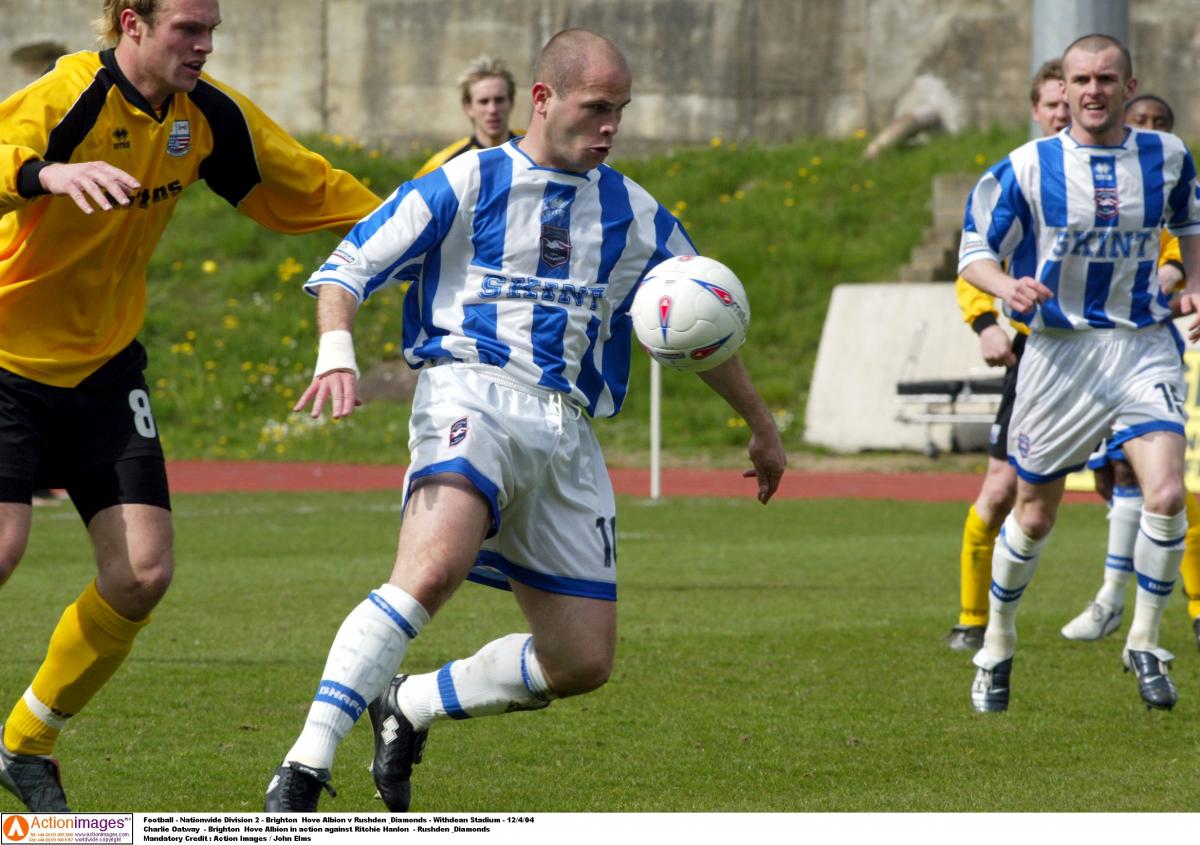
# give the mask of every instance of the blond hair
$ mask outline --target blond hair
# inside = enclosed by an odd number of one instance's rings
[[[476,82],[489,78],[501,78],[506,82],[510,103],[515,97],[515,80],[503,60],[487,55],[480,55],[471,61],[458,79],[463,105],[469,105],[471,101],[471,88]]]
[[[1045,62],[1039,69],[1032,81],[1030,94],[1032,106],[1036,107],[1040,104],[1042,86],[1049,81],[1064,82],[1063,70],[1061,59],[1056,58]]]
[[[131,9],[153,29],[155,22],[155,17],[160,5],[160,0],[104,0],[103,10],[100,17],[93,21],[92,25],[97,37],[98,43],[103,47],[114,47],[118,42],[122,33],[120,18],[124,9]]]

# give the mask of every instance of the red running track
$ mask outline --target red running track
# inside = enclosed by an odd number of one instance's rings
[[[168,472],[172,490],[177,493],[208,493],[254,491],[349,491],[402,489],[404,466],[392,466],[310,463],[169,461]],[[972,502],[978,494],[983,475],[928,473],[796,472],[786,473],[777,496],[788,499],[839,498],[889,499],[941,502],[951,501]],[[742,478],[738,470],[702,470],[680,469],[663,471],[662,490],[663,496],[755,497],[757,489],[755,480]],[[617,494],[644,496],[649,495],[649,470],[616,468],[609,471]],[[1068,501],[1100,501],[1094,494],[1067,493]]]

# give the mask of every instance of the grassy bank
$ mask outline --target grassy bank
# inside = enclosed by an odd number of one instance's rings
[[[1023,129],[996,130],[936,138],[869,164],[859,159],[866,139],[810,139],[771,149],[713,140],[707,148],[614,163],[644,185],[684,221],[700,250],[729,264],[746,283],[754,317],[744,357],[781,426],[788,450],[802,449],[804,409],[824,315],[832,288],[839,283],[893,279],[927,224],[931,177],[938,172],[978,170],[1020,141]],[[330,459],[366,462],[406,461],[407,404],[376,400],[345,422],[312,421],[288,411],[309,381],[315,350],[312,303],[299,286],[337,242],[330,234],[286,238],[259,228],[199,185],[187,193],[150,267],[149,316],[143,338],[151,352],[150,381],[169,456],[179,458]],[[742,446],[746,434],[726,406],[693,377],[665,374],[665,444],[677,459],[726,460]],[[420,164],[421,155],[396,157],[333,137],[312,142],[318,149],[386,195]],[[377,295],[359,315],[356,333],[361,368],[400,358],[400,292]],[[622,416],[597,426],[608,452],[636,461],[647,440],[647,358],[636,352],[630,396]]]

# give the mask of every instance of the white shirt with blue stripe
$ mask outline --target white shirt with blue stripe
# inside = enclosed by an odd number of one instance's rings
[[[520,137],[495,148],[460,155],[428,175],[400,186],[374,213],[360,221],[304,287],[312,295],[321,284],[336,284],[353,294],[360,303],[382,287],[410,283],[403,305],[403,352],[410,365],[454,361],[495,365],[516,382],[563,393],[595,417],[616,415],[627,391],[632,343],[632,323],[628,313],[636,286],[647,270],[669,257],[697,252],[679,221],[639,186],[606,164],[583,174],[537,166],[520,148]]]
[[[1078,330],[1119,327],[1140,328],[1170,319],[1167,297],[1159,289],[1157,266],[1162,225],[1176,236],[1200,235],[1200,204],[1194,160],[1182,141],[1173,134],[1127,128],[1123,144],[1111,147],[1080,145],[1067,128],[1054,136],[1032,141],[1015,150],[984,175],[968,199],[960,248],[959,273],[974,261],[1011,259],[1007,272],[1015,278],[1034,277],[1056,294],[1030,312],[1010,316],[1035,328]]]

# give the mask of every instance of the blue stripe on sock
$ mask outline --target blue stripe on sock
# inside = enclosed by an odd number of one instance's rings
[[[1105,563],[1106,568],[1127,572],[1134,572],[1133,559],[1111,554],[1107,556]]]
[[[1175,581],[1161,581],[1138,572],[1137,575],[1137,583],[1139,588],[1160,596],[1169,596],[1174,589]]]
[[[521,673],[523,684],[530,693],[541,698],[541,693],[534,689],[532,684],[532,680],[527,667],[527,655],[532,644],[533,637],[531,635],[523,645],[520,663]]]
[[[1020,599],[1027,585],[1024,585],[1018,588],[1010,589],[1002,587],[993,580],[990,589],[991,594],[999,600],[1003,602],[1011,602]]]
[[[1185,543],[1186,533],[1174,539],[1160,540],[1151,536],[1142,529],[1141,534],[1146,537],[1160,547],[1167,548],[1181,546]]]
[[[1028,562],[1034,560],[1037,556],[1036,552],[1032,555],[1023,555],[1015,551],[1007,541],[1006,532],[1002,526],[1000,534],[1000,538],[1005,547],[1015,560],[1022,562]]]
[[[411,639],[415,639],[418,635],[417,630],[406,620],[404,616],[397,611],[381,596],[373,590],[369,595],[370,601],[383,612]]]
[[[469,714],[462,708],[457,696],[450,669],[453,661],[446,663],[439,671],[437,679],[439,691],[443,706],[450,717],[461,720],[470,718]]]
[[[331,680],[324,679],[320,682],[314,701],[331,705],[339,709],[356,721],[360,718],[367,706],[366,701],[357,691]]]

